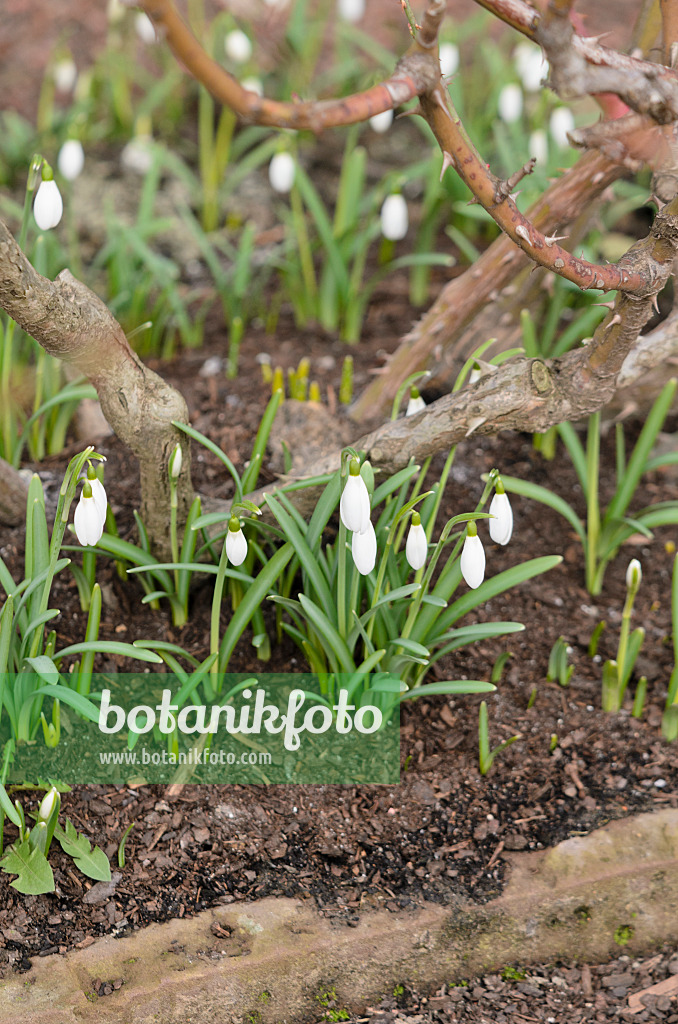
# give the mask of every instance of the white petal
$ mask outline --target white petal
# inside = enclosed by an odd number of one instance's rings
[[[441,74],[446,78],[455,74],[459,66],[459,49],[455,44],[449,43],[443,43],[439,49],[439,57],[441,70]]]
[[[224,41],[225,52],[227,57],[235,63],[242,64],[246,63],[250,58],[252,54],[252,43],[246,34],[240,30],[234,30],[227,34]]]
[[[420,395],[415,397],[410,397],[406,411],[406,416],[410,416],[415,415],[426,408],[426,403]]]
[[[354,476],[349,474],[342,495],[340,503],[340,516],[345,528],[359,535],[369,529],[370,505],[369,491],[361,475]]]
[[[260,79],[254,76],[250,76],[242,80],[242,87],[247,90],[255,93],[260,96],[264,95],[263,85]]]
[[[85,156],[82,144],[79,140],[72,139],[65,142],[60,149],[57,163],[60,174],[68,181],[73,181],[79,176],[83,169],[85,160]]]
[[[63,58],[55,64],[53,71],[53,75],[56,88],[59,92],[66,93],[73,91],[76,83],[78,74],[76,65],[71,58]]]
[[[373,115],[369,120],[370,125],[375,132],[380,134],[388,131],[393,121],[394,114],[392,109],[389,109],[380,113]]]
[[[545,164],[548,159],[548,144],[546,132],[541,129],[536,129],[530,136],[528,144],[528,149],[529,155],[533,157],[541,164]]]
[[[57,185],[53,179],[48,181],[42,181],[36,194],[33,208],[34,218],[41,231],[49,230],[57,226],[61,219],[63,212],[63,201]]]
[[[466,536],[462,551],[460,565],[462,575],[468,586],[474,589],[480,586],[484,578],[486,558],[480,537],[476,536]]]
[[[97,509],[102,520],[102,522],[105,522],[107,506],[107,498],[104,486],[98,478],[95,478],[89,481],[92,489],[92,496],[96,504]]]
[[[149,16],[144,12],[138,12],[135,17],[135,29],[138,37],[145,45],[151,45],[157,42],[157,37],[153,23]]]
[[[281,194],[289,193],[294,182],[296,168],[294,160],[290,153],[285,152],[281,152],[274,155],[269,166],[269,180],[272,187],[275,191]]]
[[[558,107],[553,112],[550,119],[549,125],[551,136],[559,147],[563,148],[567,148],[570,144],[567,134],[575,128],[573,113],[566,107]]]
[[[631,588],[637,580],[637,584],[640,584],[642,577],[642,569],[640,561],[634,558],[629,563],[626,574],[626,583],[627,589]]]
[[[521,88],[515,83],[510,83],[502,88],[498,98],[498,109],[501,119],[506,123],[513,123],[519,120],[521,116],[523,107],[523,97]]]
[[[338,0],[338,11],[339,15],[342,19],[351,23],[355,23],[359,21],[363,18],[365,11],[365,0]]]
[[[81,495],[74,517],[75,532],[79,543],[84,546],[97,544],[103,534],[103,523],[93,497],[87,498]]]
[[[507,545],[512,535],[513,523],[513,515],[511,506],[508,497],[505,493],[501,494],[495,492],[489,510],[490,514],[496,518],[489,519],[489,530],[491,538],[494,542],[503,545]]]
[[[423,567],[426,561],[428,550],[428,544],[425,531],[422,525],[411,525],[406,542],[406,557],[409,564],[413,569],[417,570]]]
[[[228,558],[232,565],[239,566],[245,559],[247,555],[248,546],[242,530],[234,531],[229,529],[226,539],[226,553]]]
[[[370,521],[366,529],[363,533],[353,533],[352,542],[352,554],[354,562],[360,574],[365,575],[369,574],[374,568],[376,562],[377,546],[376,536],[373,525]]]
[[[408,230],[408,212],[406,202],[402,195],[395,193],[386,197],[381,210],[381,232],[386,239],[396,241],[404,239]]]

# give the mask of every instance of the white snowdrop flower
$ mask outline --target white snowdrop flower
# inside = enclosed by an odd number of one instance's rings
[[[342,522],[347,529],[355,533],[363,533],[369,528],[370,520],[370,498],[366,483],[360,473],[360,466],[357,459],[352,459],[349,465],[349,473],[342,494],[340,504],[340,517]]]
[[[369,122],[372,129],[377,133],[382,134],[388,131],[393,121],[394,113],[391,108],[370,117]]]
[[[294,159],[290,153],[284,151],[275,154],[272,159],[269,165],[269,180],[273,189],[280,194],[284,194],[289,193],[293,185],[295,176],[296,168]]]
[[[81,173],[83,169],[85,160],[85,156],[83,147],[80,141],[75,139],[70,139],[63,144],[58,155],[57,164],[59,171],[63,178],[69,181],[74,181]]]
[[[77,68],[74,62],[71,58],[66,57],[59,60],[54,65],[52,74],[57,91],[64,93],[69,93],[73,91],[75,87],[78,75]]]
[[[157,37],[153,23],[149,17],[145,12],[138,12],[135,17],[135,30],[138,37],[145,45],[151,45],[157,42]]]
[[[469,383],[470,385],[474,384],[481,379],[482,375],[482,370],[480,366],[477,362],[474,362],[473,367],[469,376]]]
[[[520,86],[515,83],[510,83],[502,88],[498,98],[498,109],[499,115],[504,122],[508,124],[517,122],[521,118],[523,107],[523,95]]]
[[[575,127],[574,118],[569,108],[565,107],[557,107],[551,114],[549,125],[550,133],[557,145],[561,148],[566,148],[570,145],[568,137],[568,132],[572,131]]]
[[[181,471],[183,459],[181,445],[177,442],[170,456],[168,466],[170,478],[175,481],[179,476]]]
[[[421,519],[419,513],[415,512],[412,514],[411,525],[408,534],[406,544],[406,558],[408,563],[414,570],[418,570],[422,568],[426,561],[428,550],[428,543],[425,531],[421,523]]]
[[[408,417],[416,414],[426,408],[426,403],[415,386],[410,389],[410,396],[406,410],[406,416]]]
[[[455,44],[449,43],[442,43],[439,49],[439,58],[442,76],[448,78],[455,74],[459,66],[459,49]]]
[[[524,40],[516,48],[514,55],[515,63],[525,92],[537,92],[541,87],[542,80],[548,75],[548,64],[545,60],[540,48]]]
[[[103,533],[104,523],[95,499],[90,481],[85,479],[79,502],[74,515],[74,525],[77,538],[80,544],[84,546],[97,544]]]
[[[256,94],[259,96],[263,96],[264,92],[262,83],[260,79],[254,76],[250,76],[242,80],[241,84],[243,88]]]
[[[338,14],[342,19],[351,23],[357,23],[364,17],[365,11],[365,0],[338,0]]]
[[[628,590],[637,589],[642,579],[642,569],[640,561],[634,558],[629,563],[626,574],[626,584]]]
[[[231,516],[227,535],[225,543],[227,556],[232,565],[237,567],[246,559],[248,547],[247,542],[240,525],[239,519],[235,516]]]
[[[368,519],[367,529],[362,533],[354,532],[352,538],[352,556],[357,569],[361,575],[367,575],[373,570],[376,563],[377,545],[376,534],[373,525]]]
[[[104,486],[98,478],[94,469],[89,463],[86,478],[91,488],[92,497],[93,497],[102,522],[105,523],[107,506],[107,498]]]
[[[489,519],[489,530],[492,541],[501,545],[506,545],[511,538],[513,527],[513,515],[511,506],[502,483],[498,481],[495,493],[490,504],[489,513],[495,518]]]
[[[51,176],[52,173],[50,169],[48,180],[43,177],[36,194],[33,207],[34,218],[40,231],[47,231],[57,226],[61,219],[63,212],[63,201],[57,185]]]
[[[152,140],[150,135],[142,134],[137,136],[128,142],[123,149],[121,155],[121,162],[123,169],[141,175],[145,175],[149,170],[152,164],[153,157],[152,152]]]
[[[542,129],[536,129],[530,136],[528,145],[529,155],[537,160],[539,164],[546,164],[548,160],[548,142],[546,132]]]
[[[484,579],[486,560],[483,546],[477,534],[477,528],[475,522],[469,522],[467,529],[467,534],[462,551],[460,561],[460,567],[463,578],[470,588],[475,589],[481,585]]]
[[[38,821],[47,822],[49,819],[55,806],[60,799],[58,791],[54,785],[44,796],[39,806],[38,813]]]
[[[237,29],[232,31],[227,34],[224,40],[224,47],[227,58],[237,64],[243,64],[247,62],[252,55],[252,43],[248,36],[241,30]]]
[[[406,201],[401,194],[395,193],[386,197],[381,209],[381,230],[384,237],[389,240],[396,241],[404,239],[408,230],[408,213]]]

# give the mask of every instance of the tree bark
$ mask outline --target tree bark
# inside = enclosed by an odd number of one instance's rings
[[[0,457],[0,525],[15,526],[25,520],[28,486],[26,482],[16,469]]]

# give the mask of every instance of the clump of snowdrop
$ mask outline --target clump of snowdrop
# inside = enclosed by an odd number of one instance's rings
[[[236,567],[242,564],[246,557],[248,548],[247,542],[241,527],[240,521],[237,516],[231,516],[225,543],[228,560]]]
[[[416,414],[426,408],[426,403],[420,394],[417,388],[413,386],[410,390],[410,395],[405,415],[408,417]]]
[[[38,227],[42,232],[52,229],[58,225],[63,214],[63,201],[57,185],[53,177],[53,172],[50,166],[43,160],[42,169],[42,178],[36,194],[33,206],[33,214]]]
[[[489,521],[489,530],[491,538],[494,542],[504,546],[510,541],[513,528],[513,515],[510,503],[502,482],[498,478],[494,495],[488,511],[492,517]]]
[[[455,44],[449,43],[442,43],[439,49],[439,58],[442,76],[446,78],[450,77],[455,74],[459,66],[459,49]]]
[[[523,41],[516,48],[514,55],[515,64],[519,74],[524,90],[529,93],[539,91],[542,81],[548,74],[548,64],[545,60],[540,48],[527,41]]]
[[[463,578],[470,588],[477,589],[483,582],[485,573],[486,557],[482,543],[478,535],[476,523],[472,520],[467,527],[467,535],[465,539],[460,559],[460,567]]]
[[[519,85],[515,83],[509,83],[501,89],[498,99],[498,110],[500,118],[507,124],[515,123],[520,119],[523,109],[523,96],[522,91]]]
[[[365,0],[338,0],[338,13],[340,18],[350,23],[357,23],[363,19],[365,12]]]
[[[63,144],[58,154],[57,163],[58,170],[62,177],[68,181],[73,181],[78,178],[84,168],[85,158],[84,150],[81,142],[76,139],[70,139]]]
[[[422,569],[426,561],[428,550],[428,542],[424,528],[421,523],[421,518],[419,512],[413,512],[409,531],[406,542],[406,558],[408,563],[412,569],[417,570]]]
[[[228,59],[237,64],[245,64],[252,57],[252,44],[250,38],[241,30],[237,29],[230,32],[225,36],[224,43],[225,52]]]
[[[549,127],[550,133],[557,146],[561,148],[566,148],[570,145],[568,135],[575,127],[574,118],[570,109],[566,107],[557,107],[552,113],[550,118]]]
[[[370,117],[369,122],[372,129],[377,133],[382,134],[387,132],[391,126],[395,114],[391,108]]]
[[[294,183],[296,168],[294,159],[289,152],[284,151],[275,154],[272,159],[269,165],[269,181],[273,189],[280,194],[285,194],[290,192]]]
[[[153,23],[145,12],[138,12],[135,17],[135,30],[138,37],[145,45],[151,45],[157,42],[157,37]]]
[[[397,192],[386,197],[381,209],[381,231],[386,240],[399,241],[406,237],[409,224],[407,205],[403,196]]]

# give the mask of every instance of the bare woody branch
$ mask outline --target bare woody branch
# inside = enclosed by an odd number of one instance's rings
[[[319,132],[331,127],[365,121],[373,115],[404,104],[429,88],[440,75],[439,65],[417,59],[417,52],[406,55],[388,80],[360,93],[344,98],[326,101],[282,102],[263,97],[242,87],[239,82],[207,54],[178,13],[170,0],[143,0],[140,4],[154,24],[159,38],[164,39],[176,57],[196,79],[204,85],[216,100],[233,110],[245,121],[261,125]]]
[[[74,366],[91,381],[97,390],[104,415],[118,436],[138,458],[140,464],[143,518],[160,551],[169,549],[169,520],[170,492],[167,468],[169,456],[178,440],[182,444],[184,460],[178,483],[178,515],[184,519],[193,497],[190,476],[190,458],[185,436],[170,424],[172,420],[188,421],[186,405],[179,393],[143,364],[129,346],[123,330],[100,299],[65,269],[53,282],[38,274],[26,258],[4,223],[0,222],[0,306],[50,354]]]

